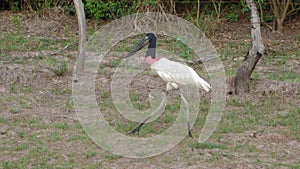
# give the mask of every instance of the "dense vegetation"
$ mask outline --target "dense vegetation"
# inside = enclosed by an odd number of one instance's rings
[[[237,22],[242,14],[248,11],[248,9],[245,4],[245,0],[240,1],[228,0],[230,1],[218,0],[207,0],[203,1],[197,0],[192,0],[188,1],[184,0],[169,0],[165,1],[159,0],[119,0],[115,1],[107,0],[83,0],[85,12],[88,18],[108,20],[139,12],[154,11],[164,12],[183,16],[192,21],[197,25],[203,25],[203,21],[206,20],[206,22],[219,20],[222,17],[227,19],[232,22]],[[283,22],[289,17],[299,15],[300,4],[300,0],[256,0],[257,5],[260,13],[262,23],[271,29],[282,32],[283,28]],[[56,7],[64,8],[72,15],[76,14],[72,0],[66,0],[62,1],[56,0],[4,0],[0,2],[0,10],[23,11],[38,11]],[[202,29],[209,27],[209,23],[206,23]]]

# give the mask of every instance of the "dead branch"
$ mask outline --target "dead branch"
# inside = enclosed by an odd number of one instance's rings
[[[84,64],[85,56],[84,46],[86,42],[86,23],[84,10],[82,1],[80,0],[73,0],[74,2],[77,16],[79,28],[79,36],[78,53],[78,61],[76,67],[76,71],[79,72],[83,72],[84,68]]]

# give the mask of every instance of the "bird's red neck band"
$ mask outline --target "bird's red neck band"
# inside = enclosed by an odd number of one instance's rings
[[[160,58],[154,58],[154,60],[151,56],[147,56],[146,59],[146,63],[150,65],[151,65],[156,62],[160,60]]]

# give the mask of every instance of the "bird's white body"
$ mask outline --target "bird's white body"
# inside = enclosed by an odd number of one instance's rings
[[[211,88],[210,84],[203,79],[190,67],[181,63],[169,60],[165,58],[160,58],[160,59],[152,64],[151,64],[150,68],[156,73],[165,81],[169,83],[174,83],[184,85],[195,85],[199,88],[201,88],[208,92]]]

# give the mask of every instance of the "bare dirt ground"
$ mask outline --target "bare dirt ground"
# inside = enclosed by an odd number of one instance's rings
[[[174,148],[162,155],[143,159],[131,159],[117,156],[100,148],[88,137],[82,129],[73,110],[72,93],[72,72],[76,60],[78,31],[76,18],[69,16],[59,9],[36,14],[1,12],[0,17],[1,28],[0,37],[2,42],[0,48],[0,163],[0,168],[187,168],[191,169],[206,168],[300,168],[300,48],[300,17],[293,18],[287,21],[283,35],[270,32],[267,28],[263,28],[262,32],[266,47],[266,54],[257,65],[250,88],[250,93],[244,96],[237,96],[228,94],[226,107],[221,123],[213,136],[206,143],[201,145],[197,144],[197,138],[187,138]],[[249,25],[246,19],[235,23],[224,21],[216,25],[209,38],[216,47],[221,56],[229,81],[246,54],[249,46]],[[107,61],[106,67],[100,67],[97,79],[97,95],[104,100],[101,104],[100,109],[110,116],[117,114],[110,104],[105,99],[109,100],[110,80],[110,75],[115,63],[113,59]],[[196,135],[202,128],[204,115],[201,115],[192,131]],[[89,33],[99,29],[103,22],[89,21]],[[161,122],[153,124],[154,128],[166,127],[171,124]],[[126,132],[131,126],[124,122],[115,122],[123,127],[127,125],[121,132]],[[201,110],[207,111],[207,106]],[[229,87],[228,93],[233,89]]]

